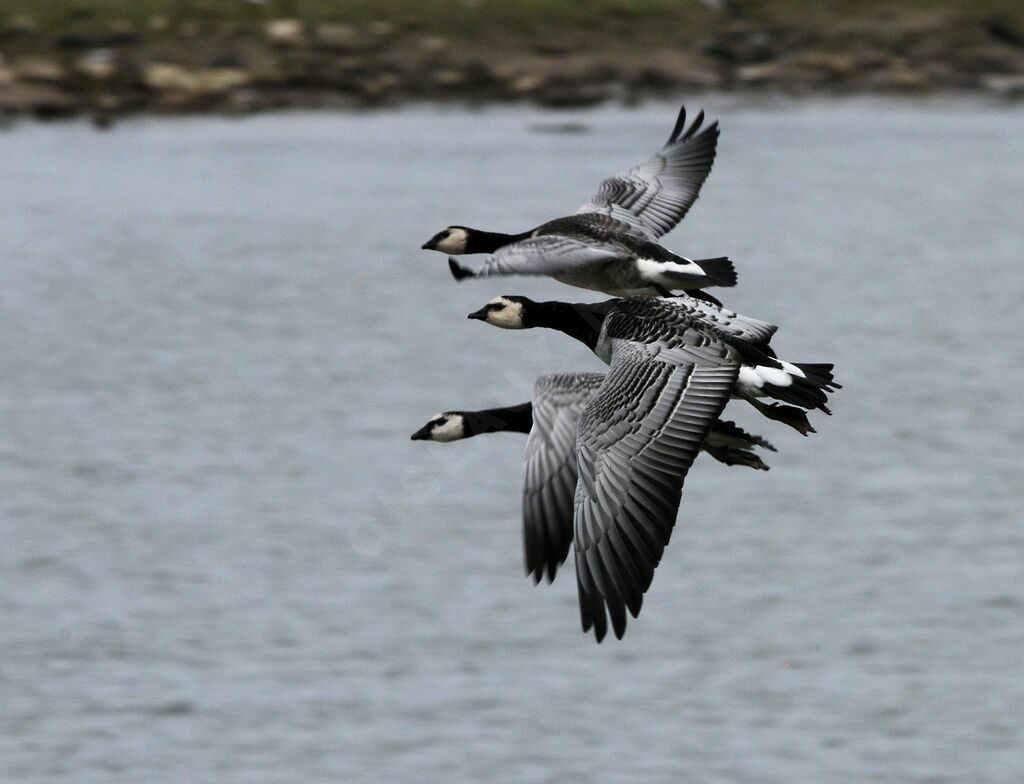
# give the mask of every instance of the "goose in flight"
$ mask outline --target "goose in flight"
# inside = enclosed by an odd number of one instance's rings
[[[516,235],[485,231],[458,225],[445,227],[421,247],[451,255],[487,253],[492,255],[476,273],[449,257],[449,265],[455,279],[512,275],[547,275],[564,283],[617,296],[663,295],[675,290],[696,290],[711,286],[735,286],[737,277],[731,261],[727,257],[693,260],[672,253],[656,241],[678,224],[694,202],[714,162],[719,129],[716,121],[705,127],[703,111],[687,128],[684,105],[665,146],[646,161],[602,182],[595,195],[572,215],[558,218]]]
[[[805,433],[812,431],[802,409],[816,408],[828,413],[826,393],[836,389],[829,364],[793,364],[779,360],[768,344],[777,327],[683,295],[670,298],[636,298],[589,304],[535,302],[524,297],[498,297],[468,316],[507,329],[542,327],[560,330],[584,343],[610,367],[606,378],[580,414],[576,429],[578,479],[574,503],[575,562],[582,627],[601,641],[607,633],[608,619],[618,639],[625,633],[627,611],[636,618],[673,529],[687,472],[731,396],[744,397],[769,417],[783,421]],[[782,405],[761,403],[761,396],[782,401]]]
[[[520,405],[476,411],[448,411],[436,415],[412,435],[412,439],[449,442],[493,432],[529,433],[526,449],[522,501],[525,572],[537,583],[545,576],[550,583],[567,556],[572,542],[573,504],[577,481],[575,452],[577,423],[581,413],[605,380],[605,374],[576,372],[545,375],[535,381],[531,401]],[[776,451],[765,439],[748,433],[732,422],[720,420],[714,423],[701,449],[725,465],[740,465],[767,471],[768,467],[754,451],[755,447]]]

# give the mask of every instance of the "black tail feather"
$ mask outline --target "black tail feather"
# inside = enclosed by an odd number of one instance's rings
[[[817,409],[830,414],[826,404],[828,398],[824,391],[819,387],[809,383],[804,379],[794,379],[793,383],[784,387],[767,384],[763,387],[765,393],[776,400],[806,409]]]
[[[837,389],[842,388],[842,385],[834,381],[833,372],[834,365],[830,363],[795,363],[798,368],[804,373],[807,381],[813,383],[829,392],[833,392]]]
[[[716,257],[707,259],[698,259],[694,260],[701,268],[707,276],[709,286],[734,287],[737,283],[737,274],[732,261],[727,257]]]
[[[827,405],[829,394],[842,386],[834,382],[832,372],[833,364],[794,364],[804,374],[804,378],[789,372],[793,382],[786,386],[778,386],[765,383],[764,392],[774,399],[807,409],[817,409],[831,416],[831,412]]]

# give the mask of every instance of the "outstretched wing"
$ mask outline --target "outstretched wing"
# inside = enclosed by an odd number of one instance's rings
[[[623,257],[622,248],[611,247],[560,235],[543,235],[526,239],[498,249],[475,274],[476,278],[509,275],[540,275],[547,276],[581,271],[593,265],[608,262]]]
[[[577,453],[579,477],[575,499],[575,558],[581,619],[584,631],[593,628],[599,643],[606,634],[608,614],[617,637],[623,637],[627,608],[635,618],[674,526],[686,474],[713,424],[727,403],[738,375],[739,363],[723,342],[665,348],[662,344],[642,344],[614,338],[610,370],[604,384],[588,404],[577,426]]]
[[[651,158],[627,171],[603,181],[595,195],[576,212],[581,213],[600,213],[624,221],[654,239],[662,236],[678,224],[698,197],[700,189],[713,166],[719,132],[717,121],[701,129],[704,118],[703,110],[685,131],[686,111],[684,106],[680,111],[676,124],[665,146]]]
[[[542,376],[535,383],[532,400],[533,422],[526,448],[523,495],[524,556],[526,572],[538,583],[545,574],[550,582],[569,553],[573,535],[574,498],[577,480],[576,447],[576,428],[579,417],[590,398],[596,393],[604,379],[603,373],[565,373]]]

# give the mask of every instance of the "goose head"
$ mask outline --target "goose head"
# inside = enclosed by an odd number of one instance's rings
[[[465,417],[462,412],[444,412],[435,415],[421,428],[411,435],[411,440],[428,440],[440,442],[449,442],[464,439],[467,435]]]
[[[526,297],[507,295],[494,298],[482,308],[469,314],[467,318],[484,321],[489,324],[505,329],[525,329],[532,326],[529,318],[531,309],[536,303]]]
[[[434,250],[451,255],[460,255],[465,253],[473,230],[462,226],[449,226],[437,233],[432,238],[422,245],[422,249]]]

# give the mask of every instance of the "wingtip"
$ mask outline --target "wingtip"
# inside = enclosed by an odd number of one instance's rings
[[[687,141],[693,138],[701,130],[706,117],[705,112],[702,108],[691,123],[686,127],[687,114],[685,103],[680,109],[677,119],[666,145],[670,145],[682,141]],[[717,136],[720,129],[718,119],[703,128],[702,133]]]
[[[607,633],[607,619],[604,609],[603,603],[593,601],[592,597],[585,591],[579,581],[580,574],[577,570],[577,592],[579,605],[581,626],[584,634],[588,633],[592,630],[597,643],[601,644]]]
[[[528,528],[524,528],[523,555],[523,566],[525,576],[530,579],[533,585],[537,585],[541,582],[545,575],[546,569],[546,564],[539,555],[539,544],[530,537]]]
[[[677,119],[672,131],[666,144],[666,146],[676,142],[685,125],[686,119],[686,107],[683,103],[677,116]]]
[[[581,613],[580,617],[582,633],[589,634],[592,630],[596,643],[600,644],[603,640],[606,634],[606,627],[602,624],[595,623],[589,612],[581,609]]]
[[[626,627],[626,614],[623,607],[614,608],[610,606],[609,608],[612,618],[613,633],[618,640],[622,639],[624,635]]]

